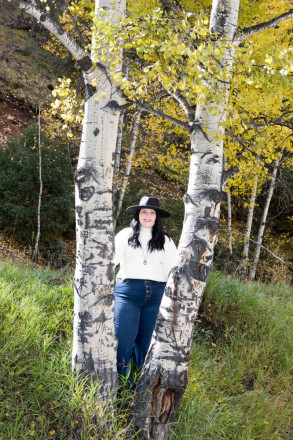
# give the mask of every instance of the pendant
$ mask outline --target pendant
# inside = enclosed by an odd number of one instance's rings
[[[145,259],[143,262],[144,265],[147,265],[147,261]]]

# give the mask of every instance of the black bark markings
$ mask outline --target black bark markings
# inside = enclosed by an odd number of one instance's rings
[[[92,263],[94,264],[89,264],[85,266],[84,267],[84,273],[85,273],[91,276],[94,276],[96,268],[96,266],[99,264],[97,263]]]
[[[81,293],[83,287],[87,285],[86,281],[84,277],[83,277],[79,279],[80,280],[76,279],[74,281],[74,288],[78,296],[83,299],[87,296],[90,295],[90,292],[83,295]]]
[[[186,193],[183,198],[183,200],[184,204],[188,204],[190,203],[195,206],[198,206],[198,203],[194,202],[193,199],[190,194]]]
[[[78,206],[80,205],[76,206],[76,212],[78,219],[77,218],[77,223],[80,227],[81,226],[83,225],[82,216],[82,210],[83,210],[82,206]]]
[[[114,111],[122,109],[121,108],[121,107],[117,101],[116,100],[112,100],[107,103],[107,105],[103,108],[109,108],[109,109]]]
[[[93,321],[95,324],[98,323],[102,323],[106,322],[107,319],[104,311],[102,311],[98,317]],[[97,330],[96,333],[99,333],[99,330]]]
[[[92,258],[95,258],[95,255],[91,252],[89,257],[88,257],[84,260],[87,261],[94,259]]]
[[[96,129],[93,131],[95,137],[99,134],[100,130],[98,128],[94,128]]]
[[[107,306],[107,307],[112,305],[113,301],[114,298],[113,293],[108,293],[100,296],[92,305],[94,307],[99,303],[102,301],[103,303],[103,305]]]
[[[76,184],[78,188],[79,194],[79,196],[82,201],[86,201],[90,200],[92,196],[93,196],[95,191],[95,187],[91,185],[85,186],[83,185],[88,182],[89,182],[93,179],[95,182],[96,180],[94,177],[94,168],[90,166],[86,167],[82,167],[76,170],[74,178]],[[79,211],[77,211],[78,214],[81,218],[81,215],[82,207],[77,207],[76,210],[79,209]]]
[[[217,204],[221,202],[222,200],[222,192],[215,188],[210,188],[200,192],[193,197],[191,194],[187,193],[184,195],[183,200],[184,204],[188,204],[190,203],[195,206],[199,205],[203,199],[207,198],[208,201],[211,201],[216,203]]]
[[[79,195],[81,200],[86,201],[90,200],[94,193],[95,188],[93,187],[95,186],[88,186],[90,187],[80,188],[79,189]]]
[[[204,125],[198,118],[197,121],[196,119],[190,129],[190,131],[191,135],[194,131],[201,132],[202,134],[209,143],[211,143],[211,141],[208,137],[206,133],[205,133],[203,129]],[[192,154],[196,153],[196,150],[193,149],[193,147],[191,147],[190,152]]]
[[[194,232],[198,232],[200,230],[206,229],[213,233],[218,231],[219,224],[219,220],[218,219],[203,217],[204,218],[199,218],[197,219],[197,223],[195,226]],[[201,240],[205,243],[206,243],[205,240]]]
[[[191,248],[193,255],[184,270],[186,273],[184,277],[188,283],[189,278],[193,278],[199,281],[205,282],[211,270],[211,262],[213,258],[212,254],[209,250],[210,247],[209,243],[213,243],[214,237],[218,233],[219,225],[219,218],[212,215],[212,211],[215,212],[215,208],[222,201],[222,192],[215,188],[211,188],[200,192],[197,196],[197,203],[193,202],[193,198],[189,193],[185,194],[184,199],[185,204],[191,203],[194,205],[198,205],[204,200],[211,202],[211,206],[205,206],[203,216],[197,218],[196,222],[193,229],[193,238],[187,246]],[[208,240],[197,237],[197,233],[203,230],[207,230],[209,234]],[[183,276],[183,269],[177,269],[178,275]],[[188,290],[192,289],[191,283],[189,283]],[[182,264],[186,265],[186,262],[182,260]],[[165,294],[168,294],[167,289]]]
[[[83,362],[82,367],[79,371],[80,375],[83,376],[83,375],[88,376],[88,373],[91,372],[95,372],[94,363],[91,350],[90,349],[89,353],[83,352],[83,357],[84,361]]]
[[[87,101],[89,99],[96,93],[97,89],[96,87],[91,85],[92,84],[86,84],[85,89],[85,101]]]
[[[109,210],[106,208],[100,208],[96,211],[90,211],[86,212],[85,217],[85,228],[87,229],[107,229],[107,227],[103,228],[103,226],[107,226],[111,224],[112,220],[110,219],[105,220],[101,220],[97,218],[97,212],[104,210],[103,211]]]
[[[110,282],[112,282],[114,279],[114,263],[110,263],[109,265],[108,263],[107,272],[107,276]]]
[[[84,56],[84,57],[76,61],[78,66],[80,67],[82,71],[87,72],[92,66],[92,62],[89,56]]]
[[[97,287],[97,284],[93,281],[91,281],[91,292],[94,296],[95,295]]]
[[[195,274],[194,277],[198,280],[204,282],[206,282],[208,276],[210,272],[212,267],[202,263],[199,261],[197,262],[196,263],[194,273]]]
[[[97,244],[95,247],[96,250],[97,248],[97,255],[102,258],[107,258],[107,255],[110,247],[110,243],[102,243],[97,241],[98,240],[93,239],[92,241]],[[110,242],[111,238],[109,238],[109,242]]]
[[[78,331],[79,341],[83,344],[87,343],[88,341],[87,336],[92,336],[92,334],[90,333],[86,333],[87,328],[92,326],[92,318],[91,314],[87,311],[82,311],[84,312],[79,312],[78,315],[79,319],[80,319],[78,327]]]
[[[209,164],[213,164],[220,163],[220,157],[217,155],[213,155],[212,157],[207,160],[208,165]]]
[[[92,170],[93,169],[89,166],[85,167],[81,167],[76,170],[74,177],[75,182],[78,186],[78,187],[87,180],[89,180],[93,175]]]

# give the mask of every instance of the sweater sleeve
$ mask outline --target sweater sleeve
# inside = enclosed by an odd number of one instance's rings
[[[115,251],[114,262],[115,266],[119,264],[123,258],[125,254],[127,245],[128,244],[129,228],[126,228],[122,230],[115,236]]]
[[[164,248],[165,248],[165,250],[162,263],[163,267],[164,274],[168,277],[170,271],[175,262],[175,259],[177,250],[175,244],[172,239],[166,236]]]

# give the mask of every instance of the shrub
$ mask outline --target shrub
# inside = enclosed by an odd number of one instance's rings
[[[27,129],[25,133],[8,141],[6,146],[0,146],[0,228],[5,232],[12,235],[18,241],[26,245],[33,245],[37,227],[37,215],[39,191],[38,127],[33,123]],[[66,145],[53,143],[45,134],[41,132],[42,162],[42,171],[43,189],[41,211],[41,244],[53,243],[66,231],[75,226],[74,225],[73,173]]]

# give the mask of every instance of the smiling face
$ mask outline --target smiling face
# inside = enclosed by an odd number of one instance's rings
[[[156,211],[152,209],[144,208],[142,208],[139,213],[139,222],[141,226],[147,228],[151,228],[154,226],[156,219]]]

